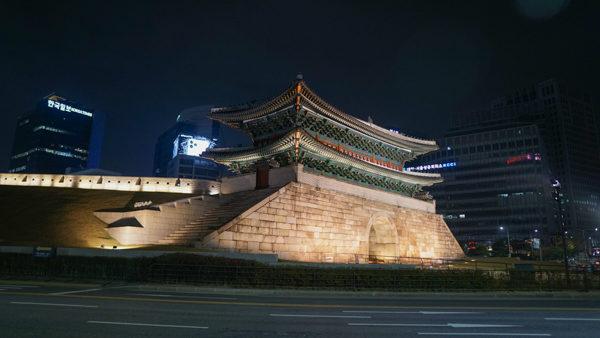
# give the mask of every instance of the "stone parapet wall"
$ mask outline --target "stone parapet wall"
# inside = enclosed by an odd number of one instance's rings
[[[370,261],[383,262],[397,261],[398,256],[407,261],[414,259],[453,259],[463,257],[463,252],[440,215],[425,211],[412,209],[298,182],[291,182],[265,200],[206,237],[198,246],[253,253],[275,253],[283,260],[314,262],[365,263]]]
[[[51,187],[106,190],[153,192],[180,193],[191,194],[215,194],[220,192],[220,182],[216,181],[193,179],[185,179],[154,177],[107,176],[93,175],[73,175],[51,174],[22,174],[0,173],[0,185],[27,186]]]
[[[237,192],[252,190],[256,189],[256,172],[229,177],[223,177],[220,189],[220,194],[229,194]],[[298,172],[302,170],[302,165],[297,164],[276,168],[271,168],[269,171],[269,186],[274,187],[284,186],[286,184],[293,181],[298,181]]]
[[[229,194],[238,192],[242,191],[246,191],[255,189],[256,185],[256,173],[246,174],[233,176],[229,177],[223,177],[221,181],[220,192],[222,194]]]

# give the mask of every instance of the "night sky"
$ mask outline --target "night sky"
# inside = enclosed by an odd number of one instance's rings
[[[0,6],[0,78],[3,84],[0,91],[2,122],[0,126],[0,171],[7,170],[17,116],[32,108],[39,99],[52,92],[106,113],[107,119],[102,168],[132,175],[150,175],[155,141],[158,135],[174,122],[179,110],[206,104],[227,105],[273,96],[284,90],[298,73],[303,73],[307,82],[319,95],[348,113],[364,118],[370,115],[376,123],[397,128],[409,134],[432,138],[445,131],[451,114],[479,108],[492,98],[516,87],[522,87],[553,77],[582,88],[596,98],[600,98],[600,1],[420,1],[315,1],[160,1],[1,1]]]

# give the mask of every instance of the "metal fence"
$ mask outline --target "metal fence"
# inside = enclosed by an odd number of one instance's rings
[[[570,271],[568,275],[559,264],[537,264],[521,262],[498,262],[497,266],[471,261],[449,261],[435,266],[425,261],[410,267],[389,265],[325,265],[287,264],[265,265],[249,261],[200,258],[190,255],[176,255],[170,258],[120,258],[63,256],[39,258],[21,254],[1,254],[0,259],[0,278],[22,278],[110,281],[126,281],[140,283],[158,283],[266,288],[335,289],[339,290],[442,291],[476,290],[481,291],[506,290],[600,290],[600,272]]]
[[[346,290],[386,290],[391,291],[426,290],[430,291],[475,290],[487,291],[498,290],[550,291],[555,290],[600,290],[600,274],[583,271],[570,273],[568,278],[564,271],[520,271],[512,269],[506,270],[435,270],[417,269],[413,270],[316,268],[298,267],[257,267],[233,266],[176,265],[157,264],[152,266],[149,275],[149,282],[162,283],[243,287],[276,288],[335,289]]]

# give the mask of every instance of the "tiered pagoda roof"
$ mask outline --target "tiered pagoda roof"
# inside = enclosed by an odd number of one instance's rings
[[[435,141],[415,138],[383,128],[345,113],[326,102],[312,91],[301,78],[281,94],[268,101],[258,104],[250,104],[212,109],[209,117],[232,127],[241,129],[250,135],[254,146],[242,148],[218,148],[210,150],[204,155],[216,161],[230,166],[232,170],[243,173],[253,171],[257,162],[266,161],[274,166],[302,163],[307,167],[321,173],[352,181],[356,183],[398,192],[412,196],[418,193],[422,187],[441,182],[439,174],[424,174],[403,171],[404,163],[422,154],[438,149]]]

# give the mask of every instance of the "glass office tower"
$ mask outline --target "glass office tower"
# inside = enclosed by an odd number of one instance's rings
[[[22,115],[18,119],[9,168],[9,172],[18,173],[61,173],[99,167],[104,125],[104,115],[61,97],[53,94],[42,99],[34,109]]]

